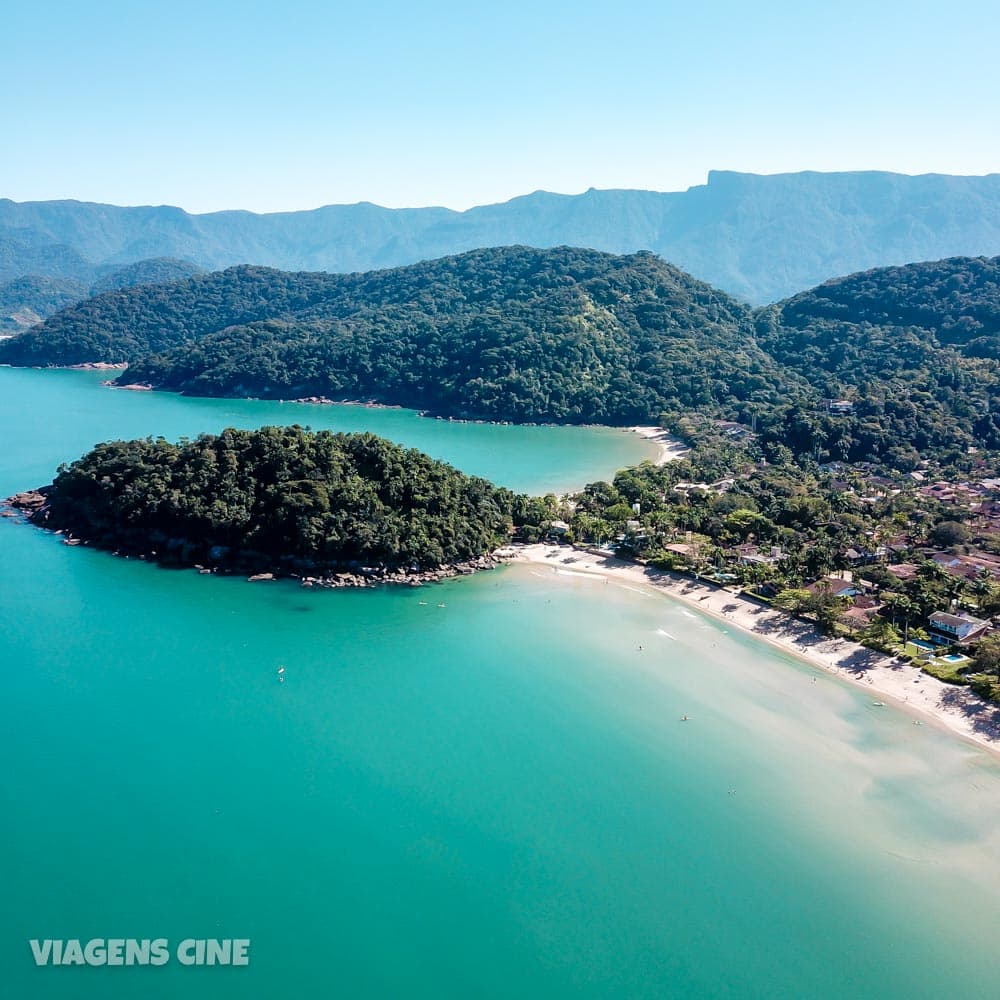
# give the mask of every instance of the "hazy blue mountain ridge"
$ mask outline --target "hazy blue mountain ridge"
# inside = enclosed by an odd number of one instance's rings
[[[545,248],[571,245],[620,254],[648,249],[704,281],[755,305],[778,300],[837,276],[874,267],[959,256],[1000,254],[1000,177],[912,176],[878,172],[804,173],[764,176],[712,170],[707,184],[674,193],[593,189],[579,195],[535,193],[462,212],[441,208],[387,209],[368,203],[326,206],[317,210],[259,215],[239,210],[193,215],[172,207],[126,208],[68,201],[20,203],[0,199],[0,276],[4,276],[3,240],[15,239],[32,251],[63,246],[94,263],[124,264],[144,258],[166,256],[190,260],[210,271],[248,262],[288,270],[357,271],[398,266],[484,247],[520,244]],[[27,269],[18,273],[53,273]]]

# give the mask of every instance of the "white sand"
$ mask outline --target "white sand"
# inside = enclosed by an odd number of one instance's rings
[[[548,566],[555,572],[604,577],[623,584],[645,585],[669,595],[779,648],[867,690],[875,700],[888,700],[914,715],[917,722],[926,720],[1000,755],[1000,710],[965,688],[948,685],[922,672],[918,667],[875,652],[848,640],[825,637],[810,625],[734,593],[684,577],[610,557],[562,546],[538,544],[516,547],[518,561]]]
[[[659,452],[655,461],[655,465],[663,465],[670,461],[683,456],[689,451],[689,447],[682,441],[661,428],[654,426],[635,426],[629,430],[653,442],[658,446]]]

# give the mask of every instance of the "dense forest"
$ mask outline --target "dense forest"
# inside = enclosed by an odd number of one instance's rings
[[[73,278],[61,278],[33,275],[28,275],[0,284],[0,333],[7,334],[20,333],[51,315],[86,298],[89,292],[88,286],[83,282]]]
[[[415,571],[474,560],[509,541],[512,512],[524,501],[482,479],[466,476],[450,466],[367,433],[310,432],[299,427],[266,427],[255,431],[229,430],[173,444],[161,439],[105,442],[66,468],[42,492],[46,503],[32,514],[32,521],[104,548],[143,555],[179,565],[203,564],[257,572],[335,572],[360,565]]]
[[[567,423],[661,423],[681,432],[691,413],[740,422],[760,437],[768,460],[874,460],[890,468],[912,470],[928,456],[956,464],[972,449],[1000,450],[1000,258],[957,258],[854,274],[754,312],[646,252],[620,258],[590,250],[511,247],[476,251],[398,269],[347,275],[284,272],[243,266],[174,283],[110,292],[67,309],[0,348],[0,361],[16,364],[68,364],[99,360],[131,363],[125,380],[198,395],[378,400],[460,418]]]
[[[799,406],[784,411],[779,424],[771,420],[768,433],[798,454],[809,453],[836,459],[882,458],[892,468],[913,469],[926,454],[959,456],[972,447],[1000,450],[1000,258],[957,258],[875,270],[838,279],[756,313],[756,342],[786,368],[808,380],[824,399],[849,403],[849,413],[807,413]]]
[[[62,310],[101,293],[140,285],[166,283],[192,277],[203,270],[191,262],[166,258],[153,258],[122,266],[111,265],[102,267],[81,266],[74,275],[50,275],[28,274],[0,284],[0,333],[18,334]]]
[[[66,311],[7,346],[0,358],[18,364],[99,360],[131,362],[128,380],[200,395],[372,398],[458,417],[496,420],[623,424],[657,418],[664,408],[719,408],[750,400],[773,406],[787,389],[784,373],[753,342],[749,310],[646,252],[623,258],[570,247],[547,251],[516,247],[477,251],[396,270],[353,275],[292,274],[259,268],[237,268],[176,284],[100,297]]]

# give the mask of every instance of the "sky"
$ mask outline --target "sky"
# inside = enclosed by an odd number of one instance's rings
[[[594,187],[674,191],[705,183],[710,168],[764,173],[874,169],[911,173],[983,174],[1000,171],[1000,9],[994,1],[710,2],[571,2],[448,3],[437,0],[255,3],[251,0],[36,3],[8,4],[0,19],[0,194],[17,201],[67,198],[127,205],[172,204],[196,213],[237,207],[265,213],[368,200],[389,207],[440,205],[461,209],[539,190],[575,193]]]

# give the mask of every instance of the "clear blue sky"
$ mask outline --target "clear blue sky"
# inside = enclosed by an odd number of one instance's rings
[[[978,174],[1000,171],[1000,11],[994,2],[747,2],[659,3],[523,2],[481,5],[414,0],[410,2],[136,2],[52,3],[8,3],[0,19],[0,195],[17,200],[71,198],[126,204],[176,204],[194,212],[236,207],[269,212],[364,200],[395,207],[439,204],[461,209],[541,189],[572,193],[592,186],[676,190],[704,182],[709,168],[761,172],[860,169]]]

